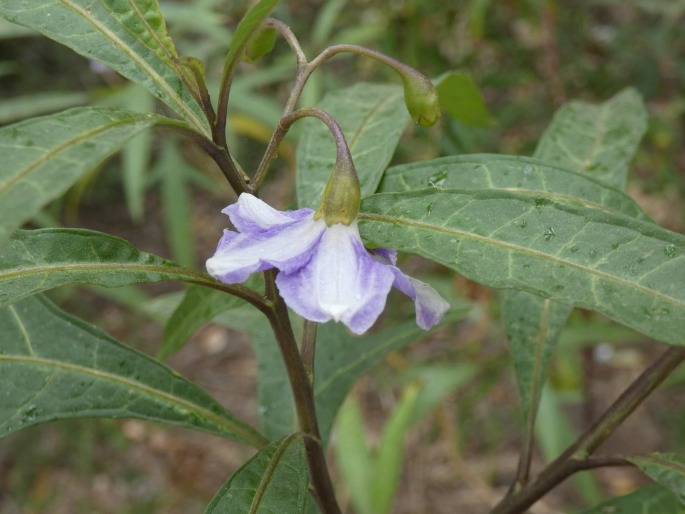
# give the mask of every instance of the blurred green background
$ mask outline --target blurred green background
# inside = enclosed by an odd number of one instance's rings
[[[595,1],[511,0],[428,1],[314,0],[282,2],[274,14],[292,27],[310,58],[333,43],[356,43],[384,52],[435,78],[450,69],[467,73],[479,88],[490,112],[491,124],[475,128],[445,116],[436,127],[410,129],[394,160],[399,163],[463,153],[485,152],[530,155],[556,109],[568,100],[603,101],[629,85],[643,94],[650,115],[649,128],[634,164],[628,191],[661,226],[685,232],[685,0],[599,0]],[[413,383],[420,379],[434,394],[436,407],[403,426],[398,440],[406,443],[399,499],[392,513],[451,512],[458,507],[483,511],[504,493],[515,470],[521,431],[511,364],[501,326],[497,294],[416,259],[405,260],[406,271],[427,271],[437,287],[474,305],[467,320],[390,357],[375,373],[361,381],[354,394],[368,442],[378,442],[387,420],[402,409]],[[229,474],[250,455],[250,450],[212,437],[142,423],[85,420],[35,427],[0,443],[0,513],[198,513]],[[91,174],[34,220],[34,226],[70,225],[98,229],[126,237],[142,248],[200,268],[212,251],[224,222],[217,212],[234,198],[209,159],[190,143],[146,133],[130,143],[124,152]],[[657,351],[653,342],[591,314],[576,311],[563,337],[540,413],[538,464],[554,456],[608,404]],[[95,104],[147,111],[164,111],[146,92],[110,71],[37,34],[0,20],[0,125],[78,105]],[[281,40],[273,53],[254,65],[242,65],[233,89],[229,139],[235,156],[248,171],[256,165],[280,114],[295,60]],[[219,327],[207,326],[170,363],[244,417],[255,420],[255,368],[247,338]],[[163,329],[150,297],[174,292],[168,285],[107,291],[64,287],[51,295],[69,310],[94,322],[122,340],[154,354]],[[159,1],[180,54],[203,58],[214,93],[233,30],[247,3],[221,0]],[[605,447],[607,451],[685,450],[684,373],[680,372],[638,412]],[[643,482],[631,470],[603,470],[568,483],[548,497],[538,512],[570,512],[608,495],[625,493]],[[340,55],[312,77],[302,104],[313,105],[327,92],[360,81],[398,82],[393,74],[369,59]],[[287,206],[291,193],[297,130],[287,138],[264,192],[276,203]],[[338,472],[343,504],[351,498]]]

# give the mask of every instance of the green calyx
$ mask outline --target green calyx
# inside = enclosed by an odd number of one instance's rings
[[[314,219],[323,218],[327,226],[331,226],[336,223],[342,223],[348,226],[356,220],[360,207],[361,196],[359,180],[353,163],[349,154],[343,156],[339,154],[333,171],[328,181],[320,204],[314,215]]]
[[[414,123],[428,127],[434,125],[440,117],[441,113],[438,93],[432,82],[422,75],[417,72],[415,73],[401,73],[404,89],[405,103]]]

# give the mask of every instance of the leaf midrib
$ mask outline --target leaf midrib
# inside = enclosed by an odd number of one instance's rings
[[[430,224],[401,217],[367,213],[360,213],[357,219],[393,224],[403,224],[420,229],[450,234],[504,249],[510,251],[529,255],[557,264],[561,264],[587,273],[592,276],[635,289],[654,297],[662,299],[682,309],[685,308],[685,302],[669,296],[650,288],[645,287],[639,284],[605,272],[529,248],[506,242],[501,241],[458,229]]]
[[[25,356],[0,354],[0,362],[15,362],[21,364],[41,366],[48,368],[58,368],[70,372],[93,376],[97,379],[118,383],[127,387],[136,389],[148,395],[177,405],[198,414],[202,417],[211,421],[237,435],[246,442],[260,446],[256,443],[258,437],[246,430],[241,425],[223,417],[188,400],[177,397],[134,380],[128,379],[120,375],[62,361],[57,361],[34,356]],[[16,309],[11,306],[9,307],[16,316]]]
[[[122,120],[118,120],[95,128],[87,132],[83,132],[52,148],[46,153],[42,154],[39,158],[31,162],[17,173],[11,176],[4,183],[0,183],[0,195],[4,194],[12,185],[26,177],[30,173],[43,164],[58,154],[81,142],[120,125],[124,125],[130,123],[134,123],[151,120],[150,115],[144,115],[142,116],[129,118]]]
[[[124,269],[131,271],[158,272],[158,273],[174,275],[180,278],[207,279],[204,275],[197,273],[190,269],[182,268],[173,268],[157,265],[148,265],[137,263],[106,262],[108,263],[91,263],[83,264],[79,263],[69,264],[44,265],[31,267],[19,268],[13,268],[7,271],[0,271],[0,282],[7,279],[20,277],[28,275],[38,275],[43,273],[58,272],[66,272],[75,270],[82,271],[97,271],[105,269],[110,269],[115,272]]]
[[[209,136],[206,125],[198,118],[193,110],[183,101],[163,78],[144,60],[115,34],[93,17],[89,17],[87,11],[77,6],[70,0],[59,0],[65,5],[70,8],[90,23],[115,45],[122,49],[122,51],[138,64],[152,80],[177,106],[187,119],[189,119],[196,128],[202,132],[205,136]],[[158,57],[156,53],[152,53]]]

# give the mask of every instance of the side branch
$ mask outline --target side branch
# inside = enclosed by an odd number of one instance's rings
[[[518,491],[512,491],[492,510],[490,514],[522,514],[542,496],[575,472],[596,467],[614,465],[627,465],[627,460],[620,458],[593,458],[589,457],[596,448],[613,433],[616,429],[685,359],[685,347],[672,347],[667,350],[639,376],[629,386],[599,419],[568,448],[565,452],[549,465],[533,480]]]

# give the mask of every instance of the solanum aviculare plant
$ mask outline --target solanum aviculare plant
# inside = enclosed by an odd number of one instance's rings
[[[254,2],[236,28],[216,92],[208,84],[204,62],[178,54],[157,0],[3,1],[0,15],[39,31],[137,82],[174,111],[179,119],[91,107],[73,109],[0,129],[3,164],[0,170],[0,349],[4,394],[0,394],[0,427],[5,435],[34,424],[70,417],[133,417],[197,429],[251,445],[258,452],[228,479],[205,512],[341,513],[325,454],[337,411],[356,379],[389,354],[463,317],[469,308],[463,301],[446,302],[433,286],[405,274],[397,264],[397,252],[421,255],[441,267],[443,277],[454,271],[489,287],[505,289],[504,320],[512,343],[526,427],[519,471],[510,490],[491,513],[519,514],[574,472],[601,466],[637,466],[665,487],[659,496],[677,494],[685,478],[680,455],[593,455],[600,443],[685,359],[685,237],[656,225],[624,191],[628,165],[644,128],[643,105],[634,92],[623,93],[601,108],[601,116],[575,103],[558,115],[533,158],[491,155],[453,156],[387,168],[409,122],[429,127],[440,119],[442,103],[455,114],[459,83],[468,85],[467,97],[474,98],[472,85],[453,74],[435,84],[418,71],[374,50],[354,45],[332,45],[310,60],[287,24],[270,17],[278,0]],[[188,137],[217,164],[237,199],[223,210],[231,220],[213,255],[207,255],[207,272],[177,264],[108,234],[78,229],[16,230],[136,134],[153,126]],[[241,419],[163,363],[127,347],[50,303],[42,294],[66,283],[107,287],[177,280],[191,285],[168,322],[160,355],[167,356],[180,348],[198,326],[213,319],[251,334],[258,364],[259,428]],[[530,468],[536,407],[555,342],[573,306],[594,310],[671,347],[635,380],[615,403],[555,461],[533,476]],[[245,60],[253,62],[274,49],[274,37],[283,38],[295,56],[293,81],[281,117],[256,169],[245,169],[232,155],[226,128],[231,87]],[[398,74],[398,83],[356,85],[333,92],[317,106],[298,107],[308,78],[332,58],[344,53],[380,63]],[[283,209],[260,195],[279,148],[294,123],[302,123],[294,188],[297,208]],[[393,286],[414,301],[413,321],[394,324],[382,315]],[[413,402],[402,407],[402,418],[414,419]],[[389,488],[382,495],[382,510],[390,509]],[[636,493],[631,501],[640,506],[645,494]]]

